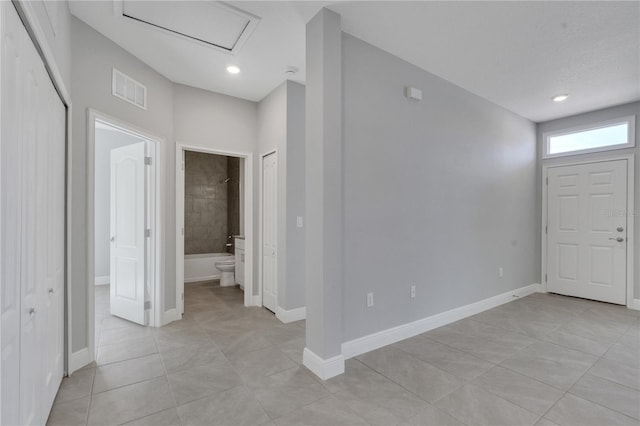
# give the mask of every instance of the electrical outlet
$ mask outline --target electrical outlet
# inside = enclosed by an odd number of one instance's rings
[[[498,270],[499,276],[499,278],[503,278],[504,274],[504,272],[503,267],[499,267],[499,272]]]
[[[411,285],[410,290],[410,296],[411,298],[415,298],[416,296],[416,287],[415,285]]]
[[[372,307],[374,304],[374,296],[372,292],[368,293],[367,294],[367,307]]]

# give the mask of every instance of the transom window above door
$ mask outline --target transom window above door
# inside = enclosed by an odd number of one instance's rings
[[[543,133],[544,147],[545,151],[542,158],[549,158],[572,155],[605,151],[624,148],[635,147],[635,116],[629,116],[620,118],[578,127]]]

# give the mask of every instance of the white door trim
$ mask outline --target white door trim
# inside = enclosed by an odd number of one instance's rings
[[[95,215],[95,124],[98,120],[149,141],[153,161],[151,167],[150,187],[149,189],[151,198],[150,202],[153,211],[150,215],[151,242],[149,256],[150,265],[149,270],[151,284],[150,289],[151,308],[149,315],[149,326],[162,326],[161,315],[164,309],[164,280],[162,262],[163,218],[161,214],[161,207],[163,202],[160,179],[163,174],[161,168],[162,160],[159,147],[164,144],[165,139],[130,124],[126,122],[93,109],[89,108],[87,112],[87,130],[88,134],[87,161],[87,254],[87,284],[87,342],[90,362],[95,360],[95,241],[94,233]]]
[[[253,296],[254,287],[253,278],[253,196],[253,154],[248,152],[234,151],[200,146],[190,143],[185,143],[177,141],[176,146],[176,228],[176,314],[167,315],[166,323],[182,318],[184,311],[184,301],[182,297],[184,290],[184,237],[183,233],[184,223],[184,207],[185,199],[184,182],[183,155],[184,151],[190,151],[235,157],[244,159],[244,231],[246,248],[245,255],[245,279],[244,306],[257,306],[257,297]]]
[[[261,154],[260,153],[259,176],[259,181],[258,230],[258,294],[259,306],[263,306],[262,298],[263,296],[263,207],[264,193],[263,189],[264,171],[264,158],[272,154],[276,154],[278,156],[278,150],[274,148]],[[276,311],[279,306],[278,293],[276,293]],[[280,241],[278,241],[278,257],[280,254]],[[280,274],[276,264],[277,277]],[[279,235],[279,229],[277,234],[275,235]],[[279,159],[277,156],[277,162]]]
[[[620,160],[627,160],[627,239],[627,265],[626,298],[626,307],[634,309],[634,271],[635,259],[634,255],[635,233],[633,209],[635,208],[634,199],[634,186],[635,154],[627,154],[625,155],[613,155],[600,157],[596,159],[576,161],[575,159],[568,159],[550,164],[546,164],[542,166],[542,210],[541,233],[541,281],[544,292],[547,292],[547,281],[545,277],[547,273],[547,235],[546,228],[548,220],[547,202],[548,190],[547,184],[548,172],[550,168],[605,162]]]

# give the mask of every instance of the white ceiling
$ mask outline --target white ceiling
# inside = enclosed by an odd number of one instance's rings
[[[287,78],[285,72],[288,66],[301,70],[289,79],[304,82],[305,54],[305,25],[323,5],[315,2],[288,2],[252,1],[226,2],[237,8],[261,18],[256,28],[236,56],[206,44],[192,41],[141,22],[123,17],[115,11],[122,8],[122,1],[71,1],[70,5],[71,13],[172,81],[183,84],[258,102]],[[226,73],[226,67],[231,64],[239,66],[242,72],[236,76]],[[191,1],[176,1],[184,8],[193,8],[196,14],[198,9]]]
[[[236,56],[165,33],[157,29],[114,15],[114,2],[71,1],[72,13],[173,81],[254,101],[260,100],[286,78],[284,71],[290,65],[301,70],[291,79],[304,82],[305,23],[324,5],[341,14],[345,31],[518,114],[538,122],[633,101],[640,100],[640,2],[601,2],[579,1],[555,2],[530,1],[508,2],[363,1],[349,2],[284,1],[229,2],[234,6],[261,18],[257,27]],[[237,64],[243,71],[232,77],[224,71],[228,64]],[[553,103],[550,98],[559,93],[570,93],[570,98],[562,103]]]

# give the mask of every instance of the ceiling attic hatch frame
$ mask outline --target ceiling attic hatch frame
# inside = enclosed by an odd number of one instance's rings
[[[261,18],[222,2],[210,0],[190,1],[167,1],[153,2],[134,0],[114,0],[114,10],[115,14],[138,24],[147,25],[151,28],[224,52],[236,55],[251,35],[259,23]]]

